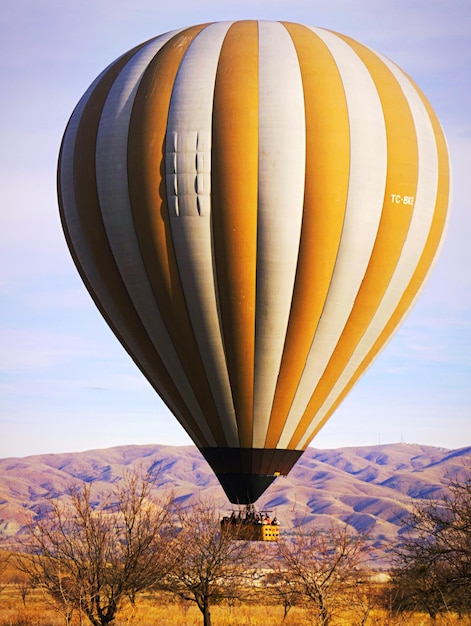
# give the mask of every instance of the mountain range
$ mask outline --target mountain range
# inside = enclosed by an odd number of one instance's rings
[[[321,530],[347,522],[358,531],[368,531],[370,541],[374,547],[373,556],[378,567],[385,563],[391,544],[398,543],[403,527],[400,520],[417,502],[442,496],[450,479],[462,479],[471,472],[471,446],[455,450],[412,444],[398,443],[394,444],[324,450],[308,448],[288,476],[277,478],[257,503],[258,508],[272,510],[287,533],[297,524]],[[15,537],[29,520],[43,516],[51,498],[65,499],[72,486],[93,482],[97,499],[109,493],[113,485],[127,470],[135,468],[150,469],[157,475],[155,489],[172,492],[181,503],[188,505],[200,498],[213,502],[222,515],[233,509],[212,471],[198,450],[192,446],[132,445],[92,451],[0,459],[0,537]]]

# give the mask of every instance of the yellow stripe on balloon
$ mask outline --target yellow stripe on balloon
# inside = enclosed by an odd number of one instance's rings
[[[309,435],[308,439],[303,447],[305,448],[321,429],[342,402],[359,379],[371,364],[403,320],[413,305],[420,291],[434,264],[441,244],[444,238],[448,214],[450,191],[450,165],[445,136],[437,117],[430,104],[418,87],[409,79],[419,95],[428,113],[435,137],[438,156],[438,184],[433,218],[424,248],[412,277],[404,291],[396,308],[375,343],[329,410]]]
[[[347,364],[359,341],[367,329],[387,288],[400,256],[412,217],[414,200],[416,195],[418,174],[418,158],[417,141],[414,123],[409,105],[400,86],[390,71],[378,56],[360,44],[344,38],[365,63],[375,83],[380,98],[385,120],[387,143],[387,174],[383,208],[376,239],[368,267],[347,323],[322,377],[290,442],[289,447],[296,447],[312,420],[312,416],[316,414]],[[393,193],[410,199],[409,203],[399,205],[392,201]]]
[[[209,415],[216,413],[212,397],[188,316],[172,242],[168,211],[165,177],[164,151],[168,112],[175,77],[184,55],[192,41],[204,27],[204,25],[188,29],[177,35],[166,44],[149,65],[138,88],[129,128],[128,161],[128,175],[131,203],[136,231],[140,244],[142,257],[160,310],[177,353],[186,372],[203,413]],[[225,445],[225,436],[218,420],[212,425],[214,438],[218,445]],[[200,429],[193,418],[191,427]]]
[[[308,355],[325,302],[334,268],[343,225],[348,187],[350,147],[348,127],[348,115],[343,85],[333,57],[324,43],[310,29],[298,24],[284,23],[292,38],[298,55],[304,90],[306,129],[306,167],[304,207],[298,263],[292,306],[283,357],[265,447],[276,447]]]
[[[214,96],[212,140],[212,206],[215,264],[217,275],[218,296],[227,364],[238,422],[240,443],[241,447],[251,447],[252,443],[256,276],[258,169],[258,56],[257,21],[236,22],[228,31],[219,59]]]

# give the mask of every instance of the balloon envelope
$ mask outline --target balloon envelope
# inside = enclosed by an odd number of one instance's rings
[[[390,337],[413,304],[437,256],[445,229],[449,192],[449,166],[445,138],[430,105],[409,78],[390,61],[350,38],[322,29],[284,22],[242,21],[200,25],[161,35],[122,55],[97,78],[77,105],[64,135],[58,167],[59,204],[64,231],[75,263],[94,301],[124,347],[209,462],[232,502],[253,503],[279,473],[285,475]]]

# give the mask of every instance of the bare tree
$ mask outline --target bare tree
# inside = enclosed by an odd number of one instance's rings
[[[3,590],[4,586],[4,582],[3,577],[4,573],[7,568],[11,556],[10,552],[5,549],[0,547],[0,592]]]
[[[27,595],[28,596],[32,589],[32,582],[29,576],[21,572],[14,577],[12,582],[14,583],[17,589],[22,600],[23,606],[26,606]]]
[[[283,616],[282,621],[285,621],[291,608],[300,604],[302,595],[300,587],[293,578],[287,575],[287,571],[283,567],[282,563],[272,562],[272,571],[265,574],[263,578],[266,592],[275,603],[283,607]]]
[[[470,613],[471,606],[471,477],[467,476],[464,481],[450,480],[448,493],[439,498],[417,503],[410,514],[406,515],[402,521],[405,529],[403,543],[395,549],[395,566],[392,578],[392,595],[394,607],[398,610],[426,610],[433,618],[439,613],[451,610],[461,613]]]
[[[256,550],[252,543],[238,539],[236,527],[222,526],[213,502],[200,502],[190,509],[181,512],[180,519],[181,528],[178,537],[178,557],[162,588],[175,594],[182,599],[196,603],[202,614],[204,626],[211,626],[211,605],[224,599],[230,602],[248,593],[247,575],[254,563]]]
[[[170,495],[157,502],[151,495],[152,477],[141,472],[131,472],[116,484],[113,493],[98,506],[94,506],[93,490],[90,484],[72,489],[70,507],[53,500],[50,510],[43,519],[29,525],[26,543],[27,556],[19,557],[20,568],[30,574],[36,585],[40,586],[64,608],[67,615],[75,608],[84,613],[94,626],[112,624],[119,610],[126,601],[134,602],[135,595],[155,584],[171,568],[173,551],[169,547],[172,541]]]
[[[365,558],[367,552],[366,535],[357,532],[347,524],[340,528],[334,526],[327,532],[320,532],[313,530],[307,530],[299,523],[292,537],[283,538],[279,541],[278,548],[281,559],[277,572],[283,572],[292,590],[306,602],[316,608],[318,626],[327,626],[336,612],[345,606],[347,597],[351,601],[354,597],[358,574],[358,567]]]

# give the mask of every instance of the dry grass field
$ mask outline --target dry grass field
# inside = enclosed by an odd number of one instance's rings
[[[50,598],[39,589],[32,589],[24,575],[15,568],[14,561],[10,560],[0,575],[0,626],[88,626],[88,620],[75,612],[68,623],[59,606],[53,604]],[[277,604],[261,590],[259,602],[215,605],[211,608],[212,626],[316,626],[316,616],[313,609],[295,606],[291,608],[284,619],[283,606]],[[354,612],[351,608],[336,616],[328,626],[471,626],[471,616],[460,618],[452,614],[440,616],[434,621],[427,614],[414,614],[390,615],[387,611],[376,606],[375,599],[381,591],[381,584],[362,588],[357,608]],[[202,615],[194,603],[176,600],[166,595],[149,594],[138,597],[135,605],[128,604],[119,613],[113,626],[202,626]]]
[[[39,590],[33,590],[28,592],[23,603],[21,583],[10,584],[2,588],[0,595],[0,626],[63,626],[67,623],[64,617]],[[139,597],[135,607],[130,605],[122,609],[113,626],[201,626],[203,617],[195,605],[169,601],[167,597]],[[283,621],[283,607],[271,605],[240,605],[230,606],[225,604],[220,606],[214,606],[211,611],[213,626],[312,626],[316,624],[314,613],[308,609],[297,607],[292,608]],[[368,615],[351,612],[346,612],[333,619],[330,626],[471,626],[471,618],[459,618],[455,615],[440,616],[434,621],[425,614],[390,616],[386,611],[373,608]],[[84,617],[81,623],[78,614],[74,614],[69,622],[70,626],[84,626],[89,623]]]

